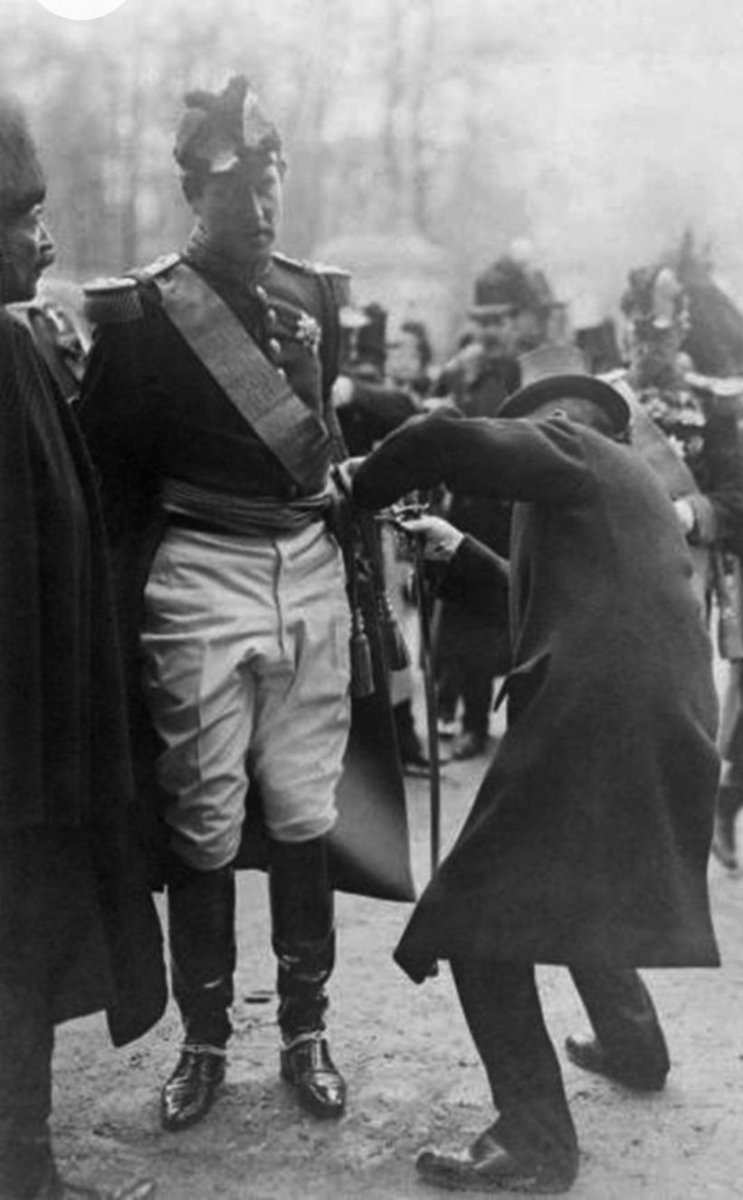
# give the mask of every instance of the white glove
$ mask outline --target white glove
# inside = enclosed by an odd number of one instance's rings
[[[406,518],[399,523],[405,532],[421,539],[424,559],[437,562],[447,562],[452,559],[465,535],[444,519],[430,514],[416,517]]]

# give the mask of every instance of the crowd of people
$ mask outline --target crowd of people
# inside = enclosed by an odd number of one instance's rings
[[[0,1200],[110,1196],[105,1179],[82,1190],[60,1178],[50,1132],[54,1026],[103,1009],[116,1046],[141,1036],[161,1018],[168,998],[163,941],[152,892],[166,893],[171,991],[182,1020],[183,1046],[159,1097],[162,1128],[177,1134],[209,1116],[226,1076],[236,960],[236,869],[266,870],[276,977],[279,1073],[301,1106],[319,1119],[340,1119],[349,1097],[328,1041],[329,986],[336,962],[334,891],[412,902],[403,771],[433,772],[432,738],[450,742],[453,760],[483,759],[484,778],[456,841],[415,906],[394,958],[416,983],[446,960],[492,1092],[496,1118],[465,1151],[427,1148],[416,1161],[422,1179],[447,1189],[557,1193],[570,1189],[580,1168],[578,1140],[535,983],[537,963],[568,967],[592,1023],[592,1036],[567,1039],[571,1060],[637,1091],[662,1090],[670,1065],[662,1024],[638,968],[717,966],[706,876],[709,849],[736,871],[735,818],[743,800],[743,644],[739,601],[743,528],[743,463],[739,435],[743,389],[743,322],[692,243],[628,277],[621,338],[611,323],[570,334],[563,304],[541,271],[509,254],[480,273],[455,355],[438,366],[425,323],[353,304],[348,274],[279,254],[285,163],[282,137],[242,75],[219,91],[188,94],[173,151],[194,226],[184,248],[144,267],[87,285],[85,322],[35,293],[55,254],[44,219],[45,178],[23,115],[11,99],[0,102],[0,498],[1,674],[6,691],[0,729]],[[417,728],[415,610],[432,597],[433,661],[438,727]],[[721,721],[713,673],[713,621],[730,670]],[[506,732],[495,745],[489,727],[497,679],[507,706]],[[144,1179],[117,1189],[118,1200],[149,1200],[157,1185]]]

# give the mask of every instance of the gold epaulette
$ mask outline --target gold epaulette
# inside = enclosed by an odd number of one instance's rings
[[[321,263],[295,259],[279,252],[273,252],[271,256],[282,265],[299,272],[307,274],[318,274],[350,277],[350,273],[342,268]]]
[[[337,266],[316,262],[311,264],[313,269],[319,273],[325,275],[337,276],[350,279],[351,275],[351,271]]]
[[[170,270],[180,261],[181,257],[178,253],[170,253],[159,256],[151,263],[146,266],[131,272],[132,276],[136,279],[145,282],[153,281]]]
[[[279,264],[304,275],[317,276],[322,276],[333,298],[334,303],[338,309],[346,307],[350,304],[351,285],[351,277],[349,272],[341,268],[321,263],[293,259],[279,252],[275,252],[271,255]]]
[[[84,285],[84,313],[88,320],[95,325],[124,323],[141,319],[143,315],[143,307],[138,284],[151,282],[172,268],[181,259],[177,253],[160,256],[149,265],[122,276],[93,279]]]
[[[84,315],[93,325],[118,324],[141,319],[143,315],[143,311],[137,283],[133,278],[125,277],[95,278],[84,285]]]

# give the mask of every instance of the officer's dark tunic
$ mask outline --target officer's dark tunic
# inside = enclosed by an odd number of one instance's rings
[[[115,554],[128,661],[136,665],[142,617],[142,597],[152,557],[169,520],[158,504],[163,479],[174,479],[217,494],[287,503],[324,488],[324,471],[303,490],[248,425],[164,312],[156,279],[141,277],[136,290],[138,310],[132,319],[103,322],[97,330],[78,415],[102,477],[107,520]],[[261,276],[249,282],[230,264],[197,246],[186,252],[186,260],[223,299],[267,357],[284,372],[295,394],[318,416],[326,416],[330,389],[337,371],[338,299],[326,275],[277,255],[271,258]],[[392,741],[389,701],[378,693],[369,703],[377,717],[366,724],[388,734],[386,753],[367,755],[365,775],[372,792],[397,795],[396,807],[401,811],[402,796],[398,767],[389,753]],[[153,793],[152,761],[156,750],[139,689],[137,671],[131,671],[131,704],[137,733],[139,782],[143,792]],[[344,786],[359,791],[350,756]],[[342,809],[337,836],[344,839]],[[162,276],[178,264],[174,255]],[[394,822],[395,838],[400,834],[399,820]]]

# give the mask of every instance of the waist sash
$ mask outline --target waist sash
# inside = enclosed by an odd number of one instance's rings
[[[330,497],[327,491],[292,501],[279,501],[269,497],[243,497],[213,492],[183,481],[166,477],[161,486],[161,504],[166,511],[199,522],[205,522],[227,533],[245,536],[263,536],[284,532],[300,532],[313,523],[323,518],[330,505]]]
[[[204,280],[183,261],[164,276],[153,278],[160,292],[165,313],[221,389],[260,439],[282,464],[293,480],[304,490],[316,489],[318,480],[324,478],[330,460],[330,439],[324,423],[292,390],[286,380],[267,359],[232,310]]]

